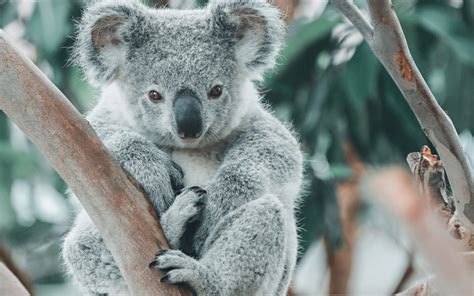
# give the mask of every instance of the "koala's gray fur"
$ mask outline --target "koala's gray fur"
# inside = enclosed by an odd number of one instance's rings
[[[95,130],[119,162],[142,184],[161,219],[164,232],[174,250],[158,253],[151,266],[167,272],[162,280],[172,284],[185,283],[199,295],[285,295],[294,269],[297,252],[297,238],[294,208],[302,181],[302,156],[293,134],[263,107],[253,82],[259,79],[274,63],[282,42],[284,28],[278,10],[263,0],[212,0],[206,9],[186,10],[152,9],[136,1],[109,1],[95,1],[86,9],[80,25],[75,49],[76,59],[92,83],[102,89],[101,99],[88,117]],[[63,257],[74,280],[89,294],[128,294],[127,289],[118,269],[95,227],[85,213],[81,212],[64,242]],[[195,140],[181,139],[177,134],[174,102],[183,88],[199,100],[202,119],[202,136]],[[216,85],[222,86],[223,91],[219,98],[210,100],[208,93]],[[162,100],[152,102],[147,96],[152,89],[162,94]]]

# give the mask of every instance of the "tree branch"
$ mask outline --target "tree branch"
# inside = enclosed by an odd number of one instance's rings
[[[346,1],[348,0],[330,0],[352,24],[359,30],[362,35],[367,41],[372,40],[373,34],[373,29],[371,25],[359,9],[353,2],[352,0]]]
[[[367,42],[393,79],[401,91],[418,120],[424,132],[433,144],[444,163],[453,190],[456,203],[456,214],[462,222],[472,230],[474,229],[474,183],[472,169],[463,149],[457,132],[451,120],[437,102],[417,67],[409,51],[406,39],[398,19],[394,11],[390,0],[367,0],[373,29],[373,38],[366,38]],[[360,20],[353,16],[361,14],[355,6],[347,0],[332,0],[335,4],[353,23],[356,27],[360,27]],[[367,35],[367,28],[362,28],[364,37]]]
[[[24,288],[31,294],[33,293],[33,289],[31,280],[22,272],[20,270],[14,262],[10,252],[7,248],[0,244],[0,263],[3,263],[8,270],[19,280]],[[4,294],[0,293],[0,295],[6,295]]]
[[[0,295],[21,296],[26,296],[30,294],[14,274],[8,269],[4,263],[0,262]]]
[[[0,30],[0,108],[21,129],[43,154],[68,184],[78,198],[103,237],[106,244],[112,253],[124,277],[131,292],[136,295],[188,295],[182,290],[159,282],[159,271],[149,269],[148,265],[157,250],[169,248],[153,209],[139,185],[120,166],[113,158],[88,123],[77,111],[62,93],[25,57],[15,49],[4,33]]]

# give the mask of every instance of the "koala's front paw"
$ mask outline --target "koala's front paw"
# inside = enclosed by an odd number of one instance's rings
[[[174,202],[165,214],[161,217],[161,224],[164,232],[172,247],[176,249],[184,249],[182,250],[191,255],[192,251],[192,238],[199,223],[200,222],[205,205],[205,201],[207,193],[203,188],[196,186],[185,188],[179,191],[177,196]]]
[[[200,214],[204,208],[205,204],[205,199],[207,195],[207,191],[199,186],[192,186],[183,188],[177,192],[177,196],[175,201],[171,207],[173,207],[173,210],[180,211],[181,219],[186,221],[186,225],[200,219]]]
[[[163,250],[156,253],[155,259],[150,263],[149,267],[158,269],[166,273],[159,281],[172,284],[185,284],[194,290],[198,295],[203,294],[206,284],[207,275],[206,268],[195,259],[177,250]]]

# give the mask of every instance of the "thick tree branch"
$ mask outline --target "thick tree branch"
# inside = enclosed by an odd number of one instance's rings
[[[451,120],[437,102],[417,67],[410,53],[405,36],[390,0],[367,0],[373,29],[373,38],[366,38],[367,42],[393,79],[401,91],[418,120],[424,132],[433,144],[445,165],[446,171],[453,189],[456,206],[456,213],[462,222],[472,230],[474,229],[474,183],[472,169],[462,147],[459,137]],[[360,15],[357,7],[347,0],[333,0],[334,4],[352,21],[357,28],[361,27],[359,19],[353,15]],[[362,28],[364,37],[368,34],[366,28]]]
[[[14,274],[8,269],[4,263],[0,262],[0,295],[19,296],[27,296],[31,294],[28,291],[22,284]]]
[[[3,263],[6,267],[21,283],[26,290],[31,294],[33,293],[33,289],[31,280],[22,272],[20,270],[14,262],[10,252],[7,248],[0,244],[0,263]],[[1,293],[0,293],[0,295],[5,295]]]
[[[111,156],[91,127],[66,98],[35,66],[15,49],[4,33],[0,31],[0,108],[28,137],[45,156],[67,183],[78,198],[100,232],[113,255],[132,293],[136,295],[186,295],[184,291],[159,282],[159,271],[149,269],[148,265],[158,249],[169,248],[153,209],[140,187],[120,166]]]

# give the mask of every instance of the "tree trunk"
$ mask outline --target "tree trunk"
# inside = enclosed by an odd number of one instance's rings
[[[86,120],[82,117],[68,100],[35,66],[15,49],[4,33],[0,31],[0,108],[27,136],[38,148],[71,188],[98,229],[117,263],[131,292],[135,295],[188,295],[185,291],[160,282],[160,271],[148,269],[148,265],[157,250],[169,248],[151,205],[137,182],[121,168],[102,143]]]

